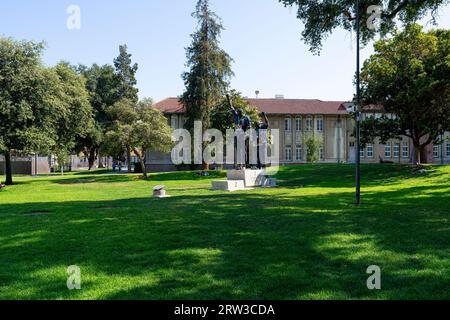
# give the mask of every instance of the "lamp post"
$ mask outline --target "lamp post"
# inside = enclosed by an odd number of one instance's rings
[[[355,113],[356,127],[356,205],[361,205],[361,152],[360,133],[361,117],[360,102],[361,98],[360,89],[360,19],[359,4],[359,0],[356,0],[356,14],[357,52],[356,63],[357,67],[356,80],[356,92],[357,90],[356,99]]]

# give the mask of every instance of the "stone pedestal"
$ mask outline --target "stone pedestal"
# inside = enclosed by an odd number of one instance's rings
[[[241,170],[232,170],[228,171],[227,178],[228,180],[233,181],[244,181],[244,183],[245,187],[249,188],[261,186],[264,176],[264,170],[256,170],[245,169]]]
[[[227,191],[231,192],[236,191],[243,190],[247,189],[245,187],[244,181],[238,181],[222,180],[220,181],[213,181],[212,184],[212,189],[215,190]]]
[[[153,188],[153,197],[158,198],[163,198],[167,197],[166,191],[164,186],[157,186]]]
[[[250,189],[256,187],[271,187],[276,186],[276,181],[266,176],[264,170],[256,170],[244,169],[242,170],[232,170],[228,171],[227,176],[227,180],[215,181],[212,182],[213,190],[234,191]]]

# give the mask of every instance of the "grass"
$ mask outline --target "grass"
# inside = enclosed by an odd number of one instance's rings
[[[33,178],[19,177],[16,185],[0,192],[0,299],[450,299],[450,167],[436,167],[437,172],[415,176],[409,167],[394,165],[363,166],[363,207],[352,206],[354,190],[353,165],[312,165],[282,168],[278,176],[279,188],[254,190],[230,194],[209,190],[213,177],[199,177],[194,172],[155,174],[147,182],[133,175],[79,174]],[[382,268],[382,291],[369,291],[366,285],[366,270],[372,264]],[[71,265],[79,265],[82,275],[82,289],[71,291],[66,288],[67,268]],[[151,199],[152,186],[165,184],[172,198]]]

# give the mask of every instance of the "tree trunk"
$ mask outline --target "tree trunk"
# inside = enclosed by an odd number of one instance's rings
[[[100,169],[104,169],[105,167],[102,161],[101,160],[100,150],[99,150],[97,155],[99,164],[98,167]]]
[[[208,171],[209,169],[209,164],[205,162],[203,162],[202,167],[203,172],[204,171]]]
[[[148,176],[145,164],[146,152],[145,150],[141,151],[138,150],[140,149],[134,148],[133,149],[134,153],[135,153],[139,160],[141,165],[143,177],[145,178],[149,177]]]
[[[422,164],[426,164],[430,161],[427,160],[429,160],[427,155],[427,151],[426,149],[427,145],[423,146],[422,147],[420,150],[420,156],[421,162]]]
[[[145,160],[140,157],[139,158],[141,165],[144,179],[145,178],[149,177],[148,176],[145,164]]]
[[[6,179],[5,184],[7,185],[11,185],[13,184],[12,173],[11,156],[10,152],[6,152],[4,156],[5,158],[5,163]]]
[[[88,160],[89,164],[89,170],[90,172],[93,168],[95,164],[95,157],[96,153],[94,148],[92,148],[89,152],[89,156]]]
[[[414,145],[414,163],[417,164],[424,164],[428,163],[428,159],[426,151],[426,146],[427,148],[428,144],[423,144],[425,145],[417,145],[419,146]]]
[[[131,173],[132,172],[131,159],[131,148],[128,147],[127,150],[127,159],[128,173]]]
[[[64,176],[64,163],[62,163],[60,164],[61,168],[61,176]]]

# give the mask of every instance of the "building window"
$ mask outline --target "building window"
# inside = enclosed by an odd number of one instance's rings
[[[319,153],[320,160],[324,160],[324,149],[325,148],[321,147],[320,146]]]
[[[408,142],[404,142],[402,146],[402,157],[405,158],[409,158],[409,146]]]
[[[360,157],[363,158],[365,157],[365,150],[366,149],[362,148],[360,150]]]
[[[395,144],[394,147],[394,158],[399,158],[400,154],[400,148],[399,144]]]
[[[439,153],[440,149],[438,145],[435,145],[433,149],[433,152],[434,158],[439,158]]]
[[[449,157],[450,157],[450,143],[447,143],[446,146],[446,156]]]
[[[291,118],[286,118],[285,121],[285,131],[290,132],[292,127],[292,125]]]
[[[310,115],[308,118],[307,116],[306,123],[306,131],[312,131],[313,129],[313,119]]]
[[[302,119],[300,118],[296,118],[295,123],[295,127],[297,132],[301,132],[302,130]]]
[[[288,161],[292,161],[292,150],[291,146],[286,146],[285,151],[285,160]]]
[[[367,144],[367,157],[370,158],[374,158],[374,148],[373,144],[369,144],[368,146]]]
[[[323,119],[324,118],[320,117],[318,118],[317,119],[317,131],[319,132],[323,132]]]
[[[296,147],[296,160],[302,160],[303,156],[302,155],[302,146],[298,145]]]
[[[391,145],[389,144],[385,146],[385,157],[387,158],[391,158]]]

